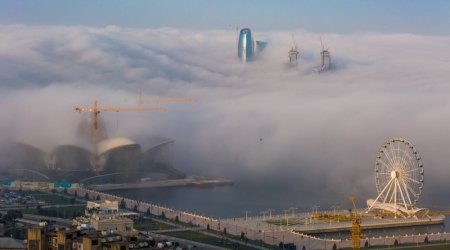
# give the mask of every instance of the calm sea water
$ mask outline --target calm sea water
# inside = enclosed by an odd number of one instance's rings
[[[336,198],[319,191],[313,192],[302,192],[297,189],[290,188],[290,183],[278,183],[247,181],[236,181],[234,186],[222,186],[199,188],[201,187],[182,187],[160,188],[153,188],[134,190],[127,190],[111,191],[111,193],[122,196],[158,204],[185,211],[189,211],[217,218],[222,218],[245,217],[244,211],[250,211],[250,216],[262,215],[260,212],[269,209],[275,209],[274,214],[283,214],[288,209],[292,207],[297,208],[296,212],[309,212],[313,206],[318,205],[320,210],[331,210],[332,204],[339,204]],[[400,234],[423,233],[441,232],[446,231],[445,224],[449,226],[450,220],[447,219],[444,225],[422,226],[410,228],[404,228],[373,230],[365,233],[371,236]],[[348,238],[348,233],[340,233],[336,234],[324,234],[316,236],[328,238]],[[347,207],[341,207],[344,209],[351,208],[349,203]]]
[[[111,191],[109,192],[118,195],[161,205],[185,211],[189,211],[218,218],[224,218],[243,217],[246,210],[250,211],[250,216],[260,216],[261,212],[270,209],[275,209],[274,214],[283,214],[287,210],[294,207],[296,212],[310,212],[313,206],[319,206],[319,210],[331,210],[333,205],[340,205],[342,209],[349,209],[351,206],[346,197],[338,197],[325,191],[317,189],[305,190],[302,188],[292,188],[293,184],[289,182],[273,182],[259,181],[239,180],[232,186],[200,187],[184,187],[152,188],[132,190],[125,190]],[[358,207],[364,207],[364,198],[358,198]]]
[[[245,209],[249,211],[251,216],[261,215],[260,212],[269,209],[274,209],[276,213],[282,213],[291,207],[296,207],[300,211],[309,211],[312,203],[308,201],[312,198],[306,196],[303,200],[299,194],[288,189],[274,186],[260,186],[245,182],[237,182],[232,186],[200,187],[184,187],[154,188],[135,190],[122,190],[109,192],[121,196],[123,196],[158,204],[185,211],[189,211],[218,218],[243,217]]]

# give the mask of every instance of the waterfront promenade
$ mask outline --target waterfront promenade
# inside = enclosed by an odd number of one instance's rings
[[[262,223],[263,218],[260,216],[244,218],[224,219],[218,219],[178,210],[142,201],[131,199],[81,187],[74,187],[67,191],[73,195],[76,191],[78,196],[83,197],[87,194],[92,200],[98,197],[102,200],[112,200],[123,201],[128,209],[136,210],[143,213],[149,213],[160,217],[163,213],[166,218],[192,224],[196,226],[224,232],[225,230],[229,234],[239,236],[244,233],[247,238],[251,240],[263,241],[268,244],[277,245],[281,242],[288,243],[294,243],[298,249],[332,249],[335,244],[337,248],[351,247],[351,241],[338,239],[321,239],[300,233],[289,227],[284,227],[266,223]],[[430,242],[441,241],[446,241],[450,239],[450,233],[437,233],[433,234],[396,235],[381,237],[365,238],[361,239],[361,247],[367,244],[371,246],[394,245],[397,240],[397,244],[417,244],[424,243],[426,239]]]

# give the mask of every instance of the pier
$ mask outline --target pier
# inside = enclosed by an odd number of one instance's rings
[[[94,190],[101,191],[123,190],[130,189],[150,188],[165,187],[190,186],[206,187],[211,186],[217,186],[234,185],[233,181],[226,179],[219,179],[208,177],[192,177],[190,178],[177,179],[165,180],[152,180],[140,182],[133,183],[111,184],[102,184],[90,185],[89,188]]]

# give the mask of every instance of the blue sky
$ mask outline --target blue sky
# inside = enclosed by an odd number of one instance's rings
[[[219,1],[213,0],[178,1],[170,0],[157,1],[145,0],[119,1],[118,0],[96,1],[76,0],[78,1],[36,0],[30,1],[18,0],[12,1],[0,0],[0,24],[63,25],[75,25],[98,26],[116,25],[124,27],[149,28],[169,27],[201,29],[227,29],[237,26],[247,26],[257,30],[294,29],[305,29],[317,32],[332,32],[341,33],[364,32],[384,32],[391,33],[398,32],[426,34],[450,34],[450,1],[438,0],[433,1],[405,0],[373,0],[359,1],[353,0],[277,1],[249,0],[246,1],[236,0]]]

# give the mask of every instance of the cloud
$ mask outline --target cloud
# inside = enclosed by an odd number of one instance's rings
[[[450,103],[450,58],[446,52],[450,50],[450,37],[407,34],[385,34],[371,33],[349,34],[318,34],[302,30],[262,32],[254,31],[257,40],[269,41],[268,46],[257,61],[245,65],[236,59],[236,33],[230,30],[132,29],[113,26],[102,28],[75,26],[34,26],[10,25],[0,27],[0,94],[2,139],[25,141],[47,150],[62,143],[77,143],[76,126],[84,116],[73,112],[75,106],[90,106],[96,98],[105,107],[129,107],[137,105],[136,94],[141,91],[148,96],[196,98],[196,104],[165,104],[167,111],[163,113],[117,114],[102,114],[110,135],[128,136],[135,140],[148,137],[163,137],[175,139],[174,162],[177,167],[188,171],[234,177],[272,178],[281,182],[285,180],[297,184],[292,187],[300,192],[319,187],[320,192],[328,196],[358,193],[374,195],[373,166],[376,152],[385,140],[398,136],[404,137],[416,145],[424,161],[426,177],[425,193],[431,198],[437,192],[442,193],[450,175],[447,169],[450,137],[448,131]],[[330,52],[337,71],[319,74],[314,70],[319,64],[320,35]],[[287,53],[291,46],[291,33],[294,33],[300,48],[300,60],[297,68],[287,68]]]

